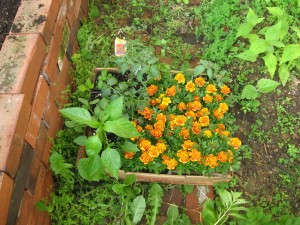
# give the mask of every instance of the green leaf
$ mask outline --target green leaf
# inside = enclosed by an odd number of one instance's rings
[[[214,201],[210,199],[206,199],[206,201],[205,201],[203,206],[202,217],[205,225],[206,224],[215,224],[215,223],[217,220],[217,218],[214,212],[215,212],[214,207]]]
[[[73,176],[73,172],[69,169],[73,167],[73,165],[65,162],[64,158],[59,154],[56,152],[54,150],[49,158],[50,166],[53,172],[57,175],[59,174],[67,179],[72,177]]]
[[[114,100],[109,103],[105,110],[106,115],[109,115],[109,120],[114,120],[118,118],[122,115],[123,107],[123,98],[122,96]]]
[[[250,43],[250,44],[254,42],[255,40],[259,39],[259,36],[256,34],[249,34],[244,37],[247,38],[248,38]]]
[[[99,16],[99,12],[98,8],[94,5],[93,4],[90,8],[89,12],[89,16],[92,18],[98,17]]]
[[[295,31],[298,37],[299,39],[300,37],[300,29],[297,27],[292,26],[291,28]],[[300,0],[299,0],[299,1],[300,1]]]
[[[203,65],[199,65],[195,67],[194,72],[194,76],[200,75],[205,71],[205,67]]]
[[[267,93],[271,92],[275,89],[280,85],[280,83],[270,79],[268,79],[263,78],[259,80],[257,84],[258,90],[259,92],[263,93]]]
[[[89,181],[98,181],[106,176],[103,164],[99,155],[94,155],[88,158],[83,158],[78,161],[78,170],[81,177]]]
[[[78,136],[74,141],[75,143],[81,146],[85,146],[87,141],[87,137],[83,135],[82,136]]]
[[[155,197],[157,198],[161,198],[163,195],[164,194],[163,191],[162,187],[157,183],[153,183],[150,189],[150,195]]]
[[[259,95],[258,91],[256,89],[253,85],[246,85],[243,89],[241,96],[242,99],[256,99]]]
[[[112,78],[107,79],[107,84],[111,86],[112,86],[118,83],[118,80],[114,77],[110,77]]]
[[[249,50],[246,50],[246,51],[237,55],[236,57],[247,61],[255,62],[257,60],[258,54],[256,54]]]
[[[137,152],[141,150],[137,147],[137,145],[129,141],[125,141],[124,144],[123,144],[119,147],[125,152]]]
[[[85,147],[86,145],[86,152],[89,157],[97,154],[101,151],[102,145],[102,143],[99,137],[97,136],[99,135],[93,135],[95,136],[91,136],[88,138]]]
[[[193,193],[194,189],[194,185],[186,185],[182,186],[184,187],[185,194],[186,193],[190,194]]]
[[[241,36],[243,37],[247,37],[253,29],[253,25],[249,23],[242,23],[238,28],[236,38]]]
[[[250,51],[257,55],[264,52],[268,49],[269,46],[267,41],[263,39],[258,39],[252,42],[250,47],[249,50]]]
[[[92,121],[91,115],[90,114],[86,109],[77,107],[70,107],[72,108],[67,108],[59,110],[62,115],[66,117],[72,121],[77,123],[80,124],[86,125]]]
[[[280,80],[283,86],[285,86],[285,85],[289,78],[290,74],[287,64],[283,64],[279,66],[278,72]]]
[[[285,14],[285,12],[281,9],[278,7],[267,7],[267,8],[269,12],[277,17],[279,18],[277,19],[281,19]]]
[[[144,198],[141,194],[140,196],[137,196],[133,201],[131,207],[131,209],[133,216],[132,222],[135,224],[137,224],[141,219],[144,213],[146,207],[146,203]]]
[[[221,190],[223,191],[219,191],[218,193],[221,199],[224,206],[228,208],[232,203],[233,201],[232,194],[229,192],[225,190]]]
[[[137,131],[135,127],[128,119],[124,118],[120,118],[112,121],[106,121],[103,126],[103,128],[106,132],[110,132],[115,134],[121,137],[128,138],[139,136],[140,136],[139,132]]]
[[[49,212],[49,207],[42,202],[43,201],[38,201],[35,205],[39,211],[44,211]]]
[[[129,186],[135,183],[136,181],[136,176],[132,174],[130,174],[126,176],[123,183],[124,185]]]
[[[268,41],[272,42],[280,40],[280,37],[281,23],[279,22],[274,25],[267,28],[265,35],[265,39]]]
[[[109,173],[117,179],[118,179],[118,176],[119,170],[121,166],[121,159],[119,154],[117,150],[107,147],[102,153],[101,158],[102,162]]]
[[[175,205],[170,205],[167,211],[167,222],[169,223],[166,223],[172,225],[176,224],[177,220],[179,216],[179,211],[177,206]]]
[[[286,46],[285,45],[280,63],[280,65],[286,62],[291,61],[300,57],[300,45],[298,44],[291,44]]]
[[[270,74],[271,78],[273,78],[276,70],[277,64],[277,58],[271,53],[267,53],[266,56],[263,57],[263,59],[268,70]]]
[[[280,41],[271,41],[271,43],[270,41],[271,45],[273,45],[277,47],[282,48],[286,46]]]
[[[280,34],[280,40],[283,40],[284,36],[285,37],[289,30],[289,26],[287,20],[282,20],[278,22],[281,23]]]
[[[254,11],[250,8],[249,9],[246,19],[247,23],[252,24],[250,25],[254,26],[259,23],[260,23],[265,19],[263,18],[259,18]]]
[[[124,192],[125,186],[122,184],[115,184],[112,186],[112,190],[117,194],[124,194]]]
[[[102,109],[106,109],[109,103],[109,100],[106,98],[105,97],[101,98],[101,99],[98,104],[99,104],[100,108]]]

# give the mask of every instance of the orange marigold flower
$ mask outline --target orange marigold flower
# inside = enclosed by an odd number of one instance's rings
[[[187,82],[187,83],[185,87],[186,90],[192,93],[193,92],[195,91],[196,85],[191,81]]]
[[[212,84],[209,84],[206,88],[206,93],[214,94],[217,90],[216,86]]]
[[[163,134],[164,133],[160,130],[154,129],[150,131],[150,134],[157,139],[161,138]]]
[[[219,161],[224,163],[225,162],[228,160],[228,154],[226,152],[222,151],[218,153],[217,158]]]
[[[151,85],[147,87],[147,90],[146,90],[149,96],[153,96],[158,90],[158,86],[154,85]]]
[[[194,149],[193,148],[191,152],[189,152],[190,160],[190,161],[195,162],[197,162],[201,160],[201,156],[202,156],[200,152],[198,150]]]
[[[153,126],[149,124],[148,123],[145,127],[145,130],[151,131],[153,128]]]
[[[156,130],[163,131],[165,127],[165,122],[162,120],[158,120],[154,125],[154,129]]]
[[[167,147],[165,143],[161,142],[158,142],[156,145],[156,147],[158,151],[160,154],[164,152],[165,151]]]
[[[190,111],[195,111],[193,112],[200,110],[202,106],[203,105],[199,102],[201,101],[192,101],[194,102],[189,102],[187,105],[187,106]]]
[[[197,142],[192,142],[191,140],[187,140],[183,142],[185,143],[182,144],[183,149],[190,150],[193,148],[194,145],[195,147],[196,143]]]
[[[174,96],[176,93],[176,86],[172,86],[169,88],[167,88],[166,93],[166,95],[170,96]]]
[[[180,73],[177,73],[174,79],[175,80],[179,83],[185,83],[185,78],[184,74]]]
[[[205,127],[209,125],[210,121],[209,117],[207,116],[203,116],[199,118],[199,122],[202,127]]]
[[[175,169],[178,164],[177,160],[173,158],[171,159],[169,159],[166,163],[168,169],[171,170],[175,170]]]
[[[211,95],[207,94],[203,97],[203,101],[206,103],[211,103],[213,101],[213,97]]]
[[[226,129],[225,125],[221,123],[221,124],[218,125],[218,128],[222,131],[224,131]]]
[[[226,131],[221,131],[221,135],[226,136],[224,137],[229,137],[230,133],[231,132],[224,130]]]
[[[156,100],[156,104],[157,104],[161,103],[161,99],[159,98],[154,99]]]
[[[200,103],[200,98],[201,100],[200,96],[194,96],[193,100],[195,101],[199,101]]]
[[[176,116],[175,121],[175,122],[177,126],[184,126],[187,120],[187,117],[183,115],[178,115],[180,116]]]
[[[142,138],[139,142],[139,147],[143,152],[148,150],[151,146],[151,142],[148,140],[143,138],[143,140]]]
[[[187,118],[192,117],[194,121],[197,117],[196,114],[196,113],[192,111],[187,111],[185,114],[185,115]]]
[[[197,77],[195,80],[196,85],[200,87],[204,87],[203,86],[206,82],[204,78],[202,77]]]
[[[221,88],[220,92],[221,90],[221,94],[222,93],[226,95],[230,93],[231,92],[229,87],[227,85],[223,85]]]
[[[132,159],[136,152],[124,152],[124,158],[128,159]]]
[[[215,98],[217,102],[219,102],[223,99],[222,95],[219,94],[214,97]]]
[[[184,102],[180,102],[177,106],[177,108],[181,111],[185,110],[186,108],[186,104]]]
[[[206,136],[208,138],[212,137],[212,132],[210,130],[206,130],[203,132],[204,136]]]
[[[150,105],[155,106],[157,103],[156,99],[150,99],[150,103],[149,101]]]
[[[195,121],[196,122],[193,122],[192,130],[193,134],[199,134],[201,131],[201,126],[199,122]]]
[[[182,128],[179,134],[181,136],[185,139],[188,139],[190,134],[190,133],[189,129],[188,129],[184,127],[185,128]]]
[[[228,107],[227,103],[223,103],[225,102],[219,104],[219,109],[222,113],[226,113],[228,111],[229,107]]]
[[[170,122],[170,126],[171,130],[175,130],[174,129],[176,125],[176,121],[175,120],[171,120]]]
[[[158,157],[160,153],[156,146],[154,146],[152,145],[148,151],[148,155],[153,158],[154,158]]]
[[[208,108],[202,108],[198,113],[197,111],[197,115],[198,117],[207,116],[211,113],[210,112]]]
[[[162,120],[160,121],[166,122],[167,120],[166,115],[162,114],[164,113],[159,113],[156,117],[156,119],[157,121]]]
[[[218,161],[217,157],[212,154],[211,154],[205,158],[205,165],[210,167],[211,168],[216,168],[214,167],[218,166]]]
[[[223,118],[224,116],[224,114],[218,109],[216,110],[214,110],[213,113],[213,115],[217,118],[215,119],[219,119],[218,120]]]
[[[171,99],[168,97],[164,97],[162,100],[161,104],[168,106],[171,102]]]
[[[160,104],[158,107],[159,109],[163,111],[167,109],[168,105]]]
[[[153,110],[147,107],[145,107],[143,111],[138,110],[138,113],[142,115],[145,119],[151,120],[152,118],[152,114],[154,113]]]
[[[143,152],[140,157],[139,157],[141,161],[142,161],[144,165],[146,165],[153,161],[155,159],[151,157],[150,157],[148,153],[147,152]]]
[[[180,162],[183,163],[188,163],[190,160],[188,151],[182,149],[177,152],[177,157],[178,157]]]
[[[230,138],[229,143],[229,145],[233,147],[233,148],[237,150],[241,145],[242,143],[240,139],[238,138]]]

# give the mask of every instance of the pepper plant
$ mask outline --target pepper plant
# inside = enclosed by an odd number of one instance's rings
[[[85,179],[92,181],[97,181],[106,176],[106,169],[113,177],[118,178],[118,171],[121,166],[121,161],[118,146],[125,152],[139,151],[136,145],[127,140],[123,141],[123,139],[117,147],[116,142],[110,142],[108,136],[111,133],[122,138],[130,138],[140,136],[133,124],[129,120],[122,115],[123,109],[123,97],[119,97],[108,104],[104,109],[99,102],[93,110],[88,110],[82,107],[73,107],[61,109],[60,111],[62,115],[69,119],[65,124],[70,127],[88,128],[94,133],[90,136],[82,135],[76,138],[73,142],[85,147],[87,156],[86,158],[81,158],[78,162],[78,166],[79,174]]]

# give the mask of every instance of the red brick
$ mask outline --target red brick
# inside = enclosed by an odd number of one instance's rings
[[[46,225],[51,225],[51,219],[48,213],[45,215],[44,222],[41,224]]]
[[[47,170],[46,173],[44,181],[42,194],[42,198],[48,198],[53,191],[54,193],[54,182],[53,175],[51,170]]]
[[[75,12],[76,5],[78,0],[77,1],[75,0],[67,0],[67,17],[69,24],[70,27],[72,27],[75,19],[75,15],[76,11]]]
[[[0,208],[0,225],[6,225],[7,218],[8,214],[8,211],[10,203],[13,187],[13,181],[9,176],[2,172],[0,172],[0,197],[1,201]]]
[[[38,178],[40,167],[40,160],[35,154],[34,156],[31,165],[30,171],[27,182],[26,187],[27,190],[33,195],[35,194],[35,190]]]
[[[44,148],[43,156],[42,157],[42,161],[47,169],[51,168],[50,167],[49,158],[51,154],[52,142],[49,140],[48,140],[45,145]]]
[[[60,7],[56,22],[54,29],[53,35],[50,42],[49,50],[47,58],[45,62],[44,61],[45,67],[44,65],[43,71],[53,71],[53,67],[57,64],[59,55],[60,55],[62,42],[63,40],[63,32],[66,20],[67,6],[67,0],[63,0]],[[49,73],[48,76],[50,76]]]
[[[169,209],[170,204],[174,204],[178,206],[178,207],[182,207],[183,202],[184,200],[183,196],[180,191],[179,188],[175,187],[175,188],[170,189],[165,192],[164,191],[163,203],[161,209],[161,214],[162,214],[166,215],[167,213],[168,207]]]
[[[44,148],[44,146],[48,138],[48,133],[46,125],[45,125],[43,121],[40,126],[39,133],[37,140],[36,148],[34,150],[37,157],[41,160],[43,154]]]
[[[79,0],[75,1],[74,13],[75,17],[75,21],[78,23],[80,22],[81,18],[79,17],[81,9],[82,1],[83,0]],[[69,26],[72,28],[73,28],[73,26]],[[82,17],[83,17],[83,13],[81,12],[82,13]]]
[[[0,52],[0,93],[8,93],[25,94],[25,98],[30,102],[33,96],[33,94],[37,81],[44,56],[45,52],[45,44],[42,38],[39,34],[30,34],[26,35],[9,35],[6,39],[2,48]]]
[[[39,133],[39,129],[41,125],[42,116],[46,102],[48,96],[49,90],[49,88],[43,76],[41,74],[38,81],[38,82],[36,86],[35,95],[33,101],[32,107],[32,111],[30,117],[25,139],[32,147],[33,148],[35,148],[36,143]]]
[[[29,217],[30,211],[33,205],[33,197],[29,191],[24,191],[24,192],[21,204],[17,221],[16,225],[22,225],[27,224],[28,219]]]
[[[85,18],[88,14],[88,0],[81,0],[81,8],[84,14],[84,16]]]
[[[30,111],[31,108],[29,103],[24,100],[24,95],[20,94],[13,95],[9,94],[0,94],[0,106],[1,104],[0,113],[1,117],[0,126],[0,164],[0,171],[5,171],[12,177],[14,177],[17,171],[23,147],[24,138],[26,130],[28,123]]]
[[[70,40],[70,36],[71,32],[68,22],[66,20],[63,30],[63,32],[62,37],[63,35],[62,42],[60,48],[60,54],[59,52],[58,62],[59,70],[61,71],[64,65],[64,61],[68,45],[68,44]],[[71,60],[71,57],[67,59],[70,60]]]
[[[61,0],[22,0],[19,8],[13,23],[12,28],[10,32],[11,34],[20,33],[40,33],[43,37],[46,43],[49,44],[54,27],[59,8]]]
[[[57,88],[55,101],[58,107],[59,108],[63,108],[64,106],[68,101],[68,94],[65,92],[67,87],[70,83],[71,79],[70,81],[69,72],[70,64],[67,59],[67,57],[65,57],[63,62],[63,66],[61,71],[59,75],[58,85]]]

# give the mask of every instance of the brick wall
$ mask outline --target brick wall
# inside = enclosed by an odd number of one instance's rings
[[[67,101],[62,93],[70,82],[69,73],[71,56],[77,49],[76,35],[80,19],[86,16],[88,7],[87,0],[22,0],[11,30],[4,43],[0,53],[0,225],[10,224],[31,225],[45,225],[51,223],[48,213],[38,211],[35,207],[35,203],[41,199],[48,196],[53,190],[53,180],[48,161],[51,145],[49,138],[54,138],[62,123],[58,110]]]

